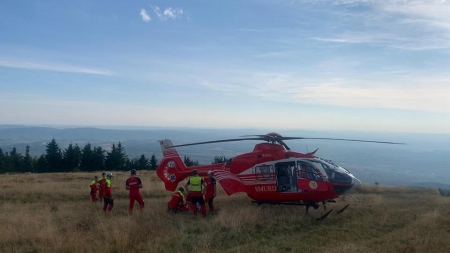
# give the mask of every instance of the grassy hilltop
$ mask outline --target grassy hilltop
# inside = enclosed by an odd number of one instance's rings
[[[329,204],[329,208],[339,209],[350,202],[350,207],[342,214],[331,213],[325,221],[318,222],[304,216],[304,207],[292,206],[257,206],[250,203],[250,199],[243,195],[228,197],[221,190],[215,202],[219,210],[217,215],[194,219],[191,214],[171,214],[166,212],[166,204],[171,194],[165,191],[163,185],[153,172],[143,172],[138,175],[143,181],[144,186],[142,190],[146,205],[144,213],[140,215],[136,204],[133,217],[127,214],[128,201],[125,183],[128,173],[115,173],[112,181],[115,204],[112,213],[104,215],[99,204],[90,204],[89,185],[94,173],[0,175],[0,252],[197,252],[375,252],[450,252],[450,198],[440,196],[437,190],[432,190],[364,185],[353,193],[358,202],[351,198],[340,198],[336,204]],[[316,218],[324,212],[322,208],[309,212]]]

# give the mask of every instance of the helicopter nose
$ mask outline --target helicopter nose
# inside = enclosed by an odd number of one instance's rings
[[[361,182],[358,178],[354,177],[353,176],[352,184],[354,188],[359,188],[361,186]]]

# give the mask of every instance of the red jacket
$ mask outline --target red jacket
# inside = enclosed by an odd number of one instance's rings
[[[98,184],[96,180],[92,180],[90,186],[91,191],[90,192],[94,194],[96,193],[98,188]]]
[[[141,179],[138,177],[131,177],[127,179],[126,184],[129,188],[129,196],[135,196],[140,195],[140,189],[139,187],[142,183]]]
[[[106,190],[107,185],[106,184],[106,178],[102,178],[98,181],[99,187],[99,191],[100,193],[104,193]]]
[[[206,184],[206,188],[205,197],[208,198],[213,196],[215,192],[216,180],[214,177],[207,177],[203,179]]]
[[[180,204],[183,204],[184,200],[184,198],[181,192],[179,191],[178,191],[174,193],[173,192],[172,197],[168,204],[168,208],[172,209],[176,209]]]

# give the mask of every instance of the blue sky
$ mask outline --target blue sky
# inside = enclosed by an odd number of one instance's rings
[[[158,126],[232,128],[249,127],[281,129],[321,129],[450,133],[450,2],[443,0],[413,1],[393,0],[235,1],[25,1],[0,1],[0,124]]]

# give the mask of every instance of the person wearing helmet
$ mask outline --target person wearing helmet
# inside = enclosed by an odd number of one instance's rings
[[[98,184],[98,176],[95,176],[93,180],[91,181],[90,186],[90,191],[91,199],[93,203],[97,201],[98,200],[97,196]]]
[[[213,175],[213,173],[210,169],[207,173],[207,177],[204,178],[204,182],[206,183],[206,187],[205,200],[208,204],[210,213],[214,213],[215,211],[214,207],[213,200],[216,196],[217,189],[216,186],[216,180]]]
[[[184,188],[180,187],[179,187],[177,192],[173,192],[171,200],[168,203],[168,211],[172,211],[175,213],[178,211],[187,211],[186,205],[184,201]]]
[[[126,180],[126,188],[129,192],[129,197],[130,201],[129,206],[129,214],[131,215],[133,211],[135,201],[139,202],[141,214],[144,207],[144,201],[140,192],[140,188],[143,188],[142,182],[140,178],[136,176],[136,170],[132,168],[131,173],[131,177]]]
[[[206,217],[206,211],[205,202],[203,196],[205,192],[206,186],[205,182],[202,178],[198,176],[198,171],[193,169],[192,176],[188,181],[185,186],[185,187],[191,195],[191,199],[194,206],[194,208],[192,208],[194,216],[197,216],[197,208],[195,208],[195,207],[199,202],[203,218],[204,217]]]
[[[105,200],[104,199],[106,192],[106,175],[104,171],[102,174],[102,176],[98,181],[99,195],[99,199],[101,203]]]
[[[105,178],[106,183],[106,187],[104,201],[103,211],[106,212],[106,211],[110,212],[112,209],[114,205],[112,193],[112,186],[111,184],[112,172],[108,172],[106,175],[106,180]]]

